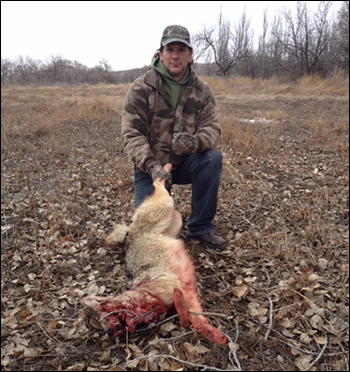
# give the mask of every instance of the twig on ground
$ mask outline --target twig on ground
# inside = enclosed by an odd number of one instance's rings
[[[347,272],[343,280],[341,291],[341,296],[343,299],[344,302],[345,300],[346,293],[345,289],[346,283],[349,279],[349,245],[347,245],[347,262],[348,260]]]
[[[196,315],[210,316],[214,316],[228,318],[227,314],[217,313],[200,312],[197,312],[189,310],[188,312],[189,312]]]
[[[273,322],[273,303],[270,297],[268,297],[269,303],[270,301],[269,316],[269,323],[268,328],[265,335],[265,340],[267,340],[271,331]]]
[[[36,322],[40,328],[44,333],[47,337],[53,341],[55,341],[60,344],[62,344],[62,342],[52,335],[48,334],[45,329],[44,329],[40,323],[41,322],[36,321],[38,322]]]
[[[230,354],[229,352],[229,357],[232,364],[233,365],[234,365],[233,360],[232,362],[231,355],[232,355],[235,362],[238,368],[237,371],[242,371],[242,369],[240,363],[236,354],[236,349],[234,343],[231,338],[227,335],[225,335],[229,341],[230,341],[228,347],[229,345]],[[238,330],[238,327],[237,328]]]
[[[325,350],[326,350],[328,344],[328,340],[326,335],[325,340],[325,342],[323,348],[322,348],[320,353],[319,354],[309,366],[308,368],[303,371],[307,371],[310,370],[313,365],[315,365],[322,356],[323,355]]]

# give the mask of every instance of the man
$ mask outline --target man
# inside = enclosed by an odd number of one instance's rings
[[[192,49],[189,32],[185,27],[174,25],[165,28],[159,49],[152,59],[152,69],[134,81],[127,94],[122,115],[122,136],[124,149],[135,165],[135,203],[136,209],[145,198],[153,193],[153,180],[160,177],[168,181],[168,184],[192,184],[192,212],[187,221],[187,239],[198,240],[207,247],[213,249],[224,249],[228,243],[221,237],[214,234],[212,222],[216,213],[218,191],[222,167],[222,156],[215,148],[219,143],[221,131],[219,117],[212,90],[208,85],[197,77],[192,69]],[[163,167],[167,163],[173,164],[171,179]]]

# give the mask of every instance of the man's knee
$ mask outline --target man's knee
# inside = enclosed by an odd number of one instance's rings
[[[221,164],[222,162],[222,157],[221,153],[214,149],[209,149],[211,150],[207,150],[206,152],[209,158],[213,163],[217,164]]]
[[[191,182],[192,184],[196,180],[199,182],[206,182],[206,180],[211,182],[215,179],[220,180],[222,169],[222,157],[220,153],[215,150],[212,149],[205,151],[198,154],[194,154],[195,158],[193,163],[194,167],[192,168],[193,172]]]
[[[203,166],[208,166],[212,168],[216,169],[221,172],[222,166],[222,155],[217,150],[211,149],[202,153],[203,155],[203,160],[202,158]]]

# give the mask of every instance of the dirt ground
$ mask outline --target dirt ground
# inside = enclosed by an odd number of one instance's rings
[[[349,97],[270,94],[248,95],[235,92],[216,92],[223,127],[222,152],[224,165],[214,230],[230,242],[224,252],[211,251],[194,242],[185,241],[197,269],[198,290],[204,310],[213,325],[230,337],[232,347],[224,348],[211,344],[195,332],[181,328],[176,316],[111,342],[102,330],[91,311],[85,307],[82,298],[87,295],[113,296],[128,288],[129,282],[122,253],[105,247],[102,240],[117,222],[130,223],[133,212],[133,166],[122,151],[120,137],[120,110],[113,107],[113,102],[124,97],[126,87],[94,88],[2,88],[1,217],[1,358],[3,371],[97,371],[158,370],[349,371],[349,295],[348,272],[349,236]],[[190,211],[191,186],[173,186],[173,197],[185,223]],[[96,102],[94,115],[77,114],[85,100]],[[56,116],[60,106],[64,106],[66,115]]]

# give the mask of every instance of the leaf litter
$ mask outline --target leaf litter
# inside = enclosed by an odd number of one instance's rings
[[[109,120],[76,122],[63,121],[57,129],[56,139],[61,145],[53,150],[47,145],[50,138],[43,136],[29,139],[23,134],[17,133],[8,145],[2,145],[1,246],[2,305],[1,328],[3,370],[71,371],[174,370],[348,370],[349,316],[348,299],[348,224],[349,192],[348,155],[340,144],[348,142],[348,136],[338,136],[331,144],[325,139],[314,140],[300,125],[300,116],[311,117],[320,106],[306,106],[297,101],[292,109],[298,112],[298,117],[290,115],[283,125],[276,126],[268,151],[254,152],[237,143],[238,150],[223,140],[221,147],[224,163],[218,210],[214,223],[217,232],[229,240],[229,247],[224,252],[213,252],[194,242],[185,241],[197,268],[198,290],[205,312],[213,324],[231,338],[228,350],[210,344],[195,332],[182,329],[175,315],[111,343],[92,314],[83,304],[82,298],[87,295],[112,296],[127,289],[130,281],[124,262],[124,252],[111,250],[103,245],[103,239],[116,223],[130,223],[133,212],[133,167],[121,150],[120,137],[120,116],[114,110],[108,111]],[[174,186],[173,193],[176,205],[186,222],[190,209],[191,186]],[[255,110],[271,109],[286,102],[256,102]],[[264,138],[267,128],[254,127],[255,135]],[[237,112],[237,122],[231,125],[243,126],[239,119],[244,113]],[[338,110],[334,101],[328,110]]]

